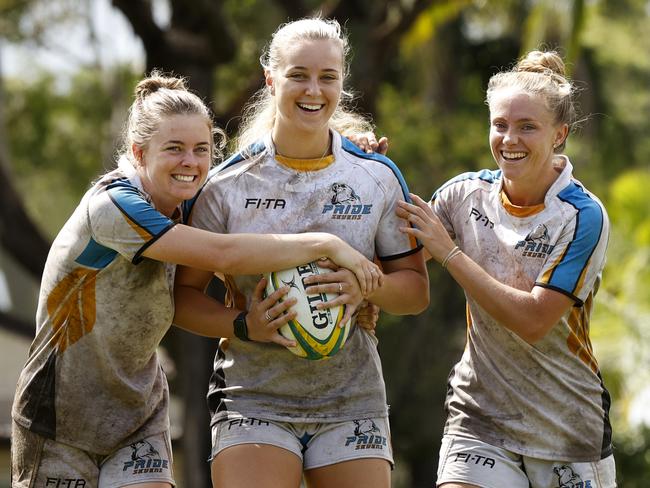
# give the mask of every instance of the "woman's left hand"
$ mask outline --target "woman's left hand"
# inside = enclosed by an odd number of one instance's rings
[[[362,133],[347,135],[346,137],[366,153],[378,153],[384,155],[387,153],[388,147],[388,141],[387,137],[382,137],[378,140],[373,132]]]
[[[356,318],[356,325],[364,329],[370,334],[375,335],[375,331],[378,321],[380,308],[376,305],[369,302],[364,301],[359,308]]]
[[[319,261],[319,265],[334,270],[333,272],[309,276],[304,279],[305,284],[309,286],[305,289],[306,293],[311,294],[326,293],[339,295],[335,299],[324,304],[319,304],[319,308],[330,308],[344,304],[346,305],[346,312],[340,325],[346,324],[352,317],[357,308],[364,300],[359,284],[354,274],[346,268],[338,268],[332,261],[326,260],[324,261]]]

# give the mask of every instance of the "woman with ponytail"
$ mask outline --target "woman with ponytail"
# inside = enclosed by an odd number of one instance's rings
[[[616,486],[609,417],[610,396],[604,385],[589,337],[590,316],[605,260],[609,231],[608,216],[601,202],[574,177],[572,163],[562,152],[575,119],[574,86],[565,76],[563,60],[557,53],[534,51],[525,56],[512,70],[492,76],[487,91],[490,120],[489,142],[498,169],[460,174],[437,189],[429,203],[413,195],[414,204],[402,202],[397,214],[415,225],[401,230],[419,239],[430,255],[444,267],[464,290],[467,301],[467,346],[450,376],[446,406],[448,416],[440,452],[437,484],[445,488],[530,488],[574,487],[611,488]]]
[[[379,268],[339,238],[322,232],[294,235],[218,234],[186,226],[189,204],[204,183],[213,160],[219,156],[220,145],[214,139],[222,133],[213,126],[211,114],[201,99],[186,89],[184,80],[154,72],[137,85],[124,136],[124,145],[117,168],[94,183],[52,244],[43,274],[36,319],[36,335],[18,383],[13,406],[12,457],[12,487],[17,488],[56,486],[95,488],[135,487],[168,488],[174,485],[168,413],[169,397],[167,382],[156,351],[159,343],[174,320],[173,283],[176,263],[220,273],[260,273],[301,264],[325,256],[351,271],[363,293],[371,293],[382,282]],[[197,327],[192,319],[181,325],[192,332],[212,337],[234,337],[233,318],[243,315],[243,333],[252,341],[288,343],[276,330],[294,316],[287,309],[293,302],[276,303],[286,288],[263,299],[264,282],[259,283],[248,311],[219,306],[206,327]],[[270,312],[276,318],[270,322],[264,318]]]

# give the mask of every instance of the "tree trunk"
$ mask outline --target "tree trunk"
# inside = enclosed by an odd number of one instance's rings
[[[22,203],[22,197],[14,187],[9,169],[9,161],[5,135],[4,112],[4,92],[2,82],[1,58],[0,61],[0,180],[3,186],[0,196],[0,245],[26,270],[39,282],[49,250],[49,243],[29,217]]]

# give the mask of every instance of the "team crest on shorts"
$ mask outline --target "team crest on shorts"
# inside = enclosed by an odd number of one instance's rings
[[[581,477],[568,465],[563,465],[552,468],[558,479],[558,488],[592,488],[591,480],[583,481]]]
[[[329,187],[332,194],[329,203],[325,204],[322,211],[323,214],[331,213],[331,219],[348,220],[361,220],[362,216],[371,214],[372,204],[362,204],[360,196],[356,192],[351,186],[345,183],[335,182]]]
[[[162,473],[164,469],[169,469],[169,459],[162,459],[159,453],[149,441],[141,440],[129,445],[132,450],[131,455],[131,460],[124,463],[123,472],[133,468],[133,474],[158,473]]]
[[[345,447],[353,445],[355,450],[366,449],[377,449],[384,450],[387,446],[387,438],[382,433],[380,428],[376,425],[372,419],[362,419],[358,420],[353,420],[355,427],[352,435],[346,438]]]

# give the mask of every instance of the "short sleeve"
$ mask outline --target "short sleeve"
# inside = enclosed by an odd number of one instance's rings
[[[142,252],[176,224],[173,221],[155,209],[147,200],[141,192],[127,181],[122,181],[107,186],[90,198],[88,206],[88,215],[92,237],[97,245],[113,250],[135,264],[142,260]],[[90,252],[98,246],[89,246],[85,252]]]
[[[218,182],[218,174],[216,174],[208,180],[194,202],[190,215],[189,223],[194,227],[201,229],[219,233],[227,233],[227,212],[224,211],[223,206],[226,199],[220,194],[220,188]]]
[[[437,190],[432,196],[430,201],[430,205],[433,211],[440,220],[443,225],[452,239],[455,239],[456,234],[454,230],[452,217],[454,208],[456,203],[459,200],[456,189],[461,185],[454,186],[450,185]]]
[[[410,201],[409,191],[406,183],[400,171],[392,161],[386,159],[383,163],[389,174],[386,179],[385,192],[385,207],[380,219],[375,240],[377,256],[383,261],[398,259],[409,255],[421,249],[421,245],[413,236],[401,232],[398,228],[412,225],[396,215],[397,202],[401,200]]]
[[[601,274],[605,264],[605,259],[609,233],[609,222],[606,212],[600,203],[588,198],[573,199],[569,201],[576,212],[567,223],[562,231],[536,281],[536,285],[545,287],[559,291],[569,296],[580,304],[587,298]]]

